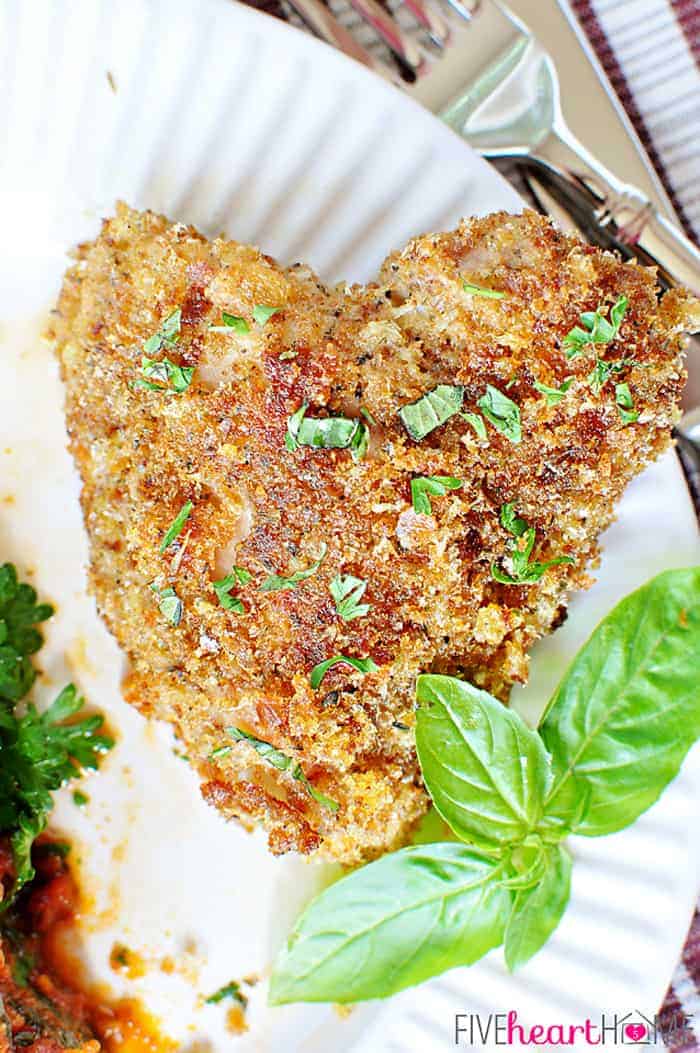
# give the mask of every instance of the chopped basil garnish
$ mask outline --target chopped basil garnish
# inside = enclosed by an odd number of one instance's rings
[[[227,746],[222,746],[215,749],[210,753],[209,758],[211,760],[215,760],[227,755],[231,753],[233,749],[233,746],[225,745]]]
[[[609,343],[616,338],[629,303],[628,298],[624,295],[619,297],[610,310],[610,321],[603,316],[604,306],[599,307],[595,312],[583,312],[580,316],[581,326],[574,326],[565,337],[562,346],[565,351],[567,358],[571,359],[582,353],[588,345]]]
[[[526,521],[516,515],[514,502],[503,504],[500,513],[500,523],[507,531],[517,537],[522,536],[527,529],[527,525]]]
[[[242,993],[239,982],[234,981],[230,981],[204,1000],[206,1004],[217,1004],[227,999],[231,999],[237,1002],[242,1008],[246,1008],[248,1004],[248,998]]]
[[[510,545],[509,556],[514,573],[510,574],[502,570],[494,563],[491,567],[492,578],[500,583],[510,585],[531,584],[537,582],[548,568],[562,564],[571,564],[575,560],[565,555],[545,562],[529,562],[536,538],[535,527],[529,527],[525,520],[516,515],[514,503],[509,503],[502,506],[500,514],[500,523],[515,539]]]
[[[222,311],[222,325],[213,326],[209,326],[209,331],[213,332],[226,333],[233,331],[240,335],[244,335],[250,333],[250,327],[244,318]]]
[[[232,726],[226,729],[227,733],[237,741],[246,741],[255,749],[257,753],[279,771],[289,771],[293,779],[301,783],[308,794],[322,806],[334,812],[339,808],[338,803],[314,788],[307,778],[300,765],[287,755],[270,744],[236,727]]]
[[[325,558],[327,551],[327,547],[325,543],[321,543],[321,553],[317,560],[309,566],[306,570],[294,572],[291,576],[283,576],[275,574],[271,575],[264,580],[260,587],[260,591],[270,592],[294,589],[297,584],[309,578],[316,573]]]
[[[520,413],[519,406],[507,396],[489,383],[486,392],[479,400],[477,404],[486,418],[494,427],[514,444],[520,443],[522,437]]]
[[[158,596],[158,602],[160,613],[168,622],[175,627],[179,625],[182,617],[183,609],[183,604],[181,599],[177,595],[173,587],[160,588],[154,582],[150,586],[151,590]]]
[[[399,415],[410,437],[418,442],[461,410],[464,396],[464,386],[443,384],[436,387],[412,403],[406,405],[399,411]]]
[[[635,364],[635,360],[626,358],[616,360],[608,361],[598,358],[594,368],[588,376],[587,381],[595,394],[599,394],[602,389],[613,374],[622,372],[627,366],[631,366]]]
[[[338,615],[345,621],[350,621],[368,614],[371,605],[359,603],[367,587],[367,582],[351,575],[342,575],[338,574],[331,581],[329,587],[330,592],[335,602]]]
[[[432,515],[430,496],[443,496],[449,491],[461,488],[463,484],[461,480],[453,477],[441,476],[433,476],[431,477],[416,477],[411,480],[411,494],[413,507],[416,512],[427,515]]]
[[[616,400],[616,404],[621,418],[624,424],[635,423],[638,419],[639,415],[638,411],[634,410],[634,405],[630,390],[627,383],[620,383],[615,386]]]
[[[289,419],[285,440],[285,446],[291,453],[300,446],[305,446],[318,449],[350,449],[353,459],[358,460],[364,456],[369,442],[369,430],[362,420],[342,417],[310,418],[305,416],[307,407],[305,402]]]
[[[374,672],[378,671],[378,667],[370,657],[359,659],[339,654],[319,663],[311,670],[310,677],[311,687],[316,691],[328,671],[334,666],[338,664],[347,664],[362,673]]]
[[[546,401],[548,405],[555,405],[561,401],[573,383],[574,378],[571,377],[564,380],[558,388],[551,387],[538,381],[533,382],[535,389],[545,396]]]
[[[83,791],[79,790],[74,790],[72,796],[73,800],[77,807],[84,807],[89,803],[90,799]]]
[[[166,358],[156,360],[143,356],[141,367],[142,377],[137,378],[131,386],[135,389],[143,389],[169,394],[182,394],[190,385],[194,371],[194,367],[187,367],[179,365]]]
[[[158,331],[146,340],[143,346],[144,355],[152,356],[158,353],[164,347],[170,348],[175,346],[180,333],[181,323],[181,310],[179,307],[169,316],[164,321]]]
[[[133,383],[132,387],[172,394],[181,394],[189,387],[194,371],[194,367],[183,367],[173,362],[168,358],[156,359],[152,357],[165,348],[174,348],[179,337],[181,324],[181,309],[178,308],[163,322],[159,330],[144,342],[141,369],[142,376]]]
[[[256,305],[253,310],[253,320],[262,328],[270,318],[282,309],[278,307],[265,305]]]
[[[243,568],[234,566],[229,574],[223,578],[212,583],[218,600],[221,607],[239,614],[246,612],[241,600],[236,596],[231,595],[232,590],[238,585],[246,585],[251,579],[251,574]]]
[[[164,536],[160,546],[160,550],[161,554],[165,552],[175,539],[178,537],[191,513],[193,506],[192,501],[187,501],[182,507]]]
[[[506,292],[483,287],[464,281],[463,286],[464,291],[472,295],[493,299],[502,299],[506,296]]]
[[[460,417],[469,423],[478,437],[483,440],[487,440],[487,431],[484,419],[478,414],[470,412],[461,412]]]

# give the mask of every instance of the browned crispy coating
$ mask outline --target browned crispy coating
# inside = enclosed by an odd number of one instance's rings
[[[297,849],[353,862],[400,843],[427,807],[412,737],[414,680],[419,671],[440,670],[465,676],[506,700],[512,684],[526,681],[531,643],[563,620],[570,591],[587,587],[599,537],[628,481],[668,446],[684,375],[681,352],[690,301],[673,291],[658,302],[653,273],[582,244],[531,212],[466,221],[454,232],[420,237],[388,258],[375,285],[328,290],[306,266],[285,270],[254,248],[223,240],[207,241],[192,228],[120,206],[94,243],[82,246],[64,284],[51,328],[66,381],[69,441],[83,480],[82,502],[91,548],[91,579],[100,612],[132,662],[124,694],[138,709],[173,722],[202,778],[204,796],[226,815],[265,824],[273,852]],[[489,424],[485,441],[458,415],[417,443],[408,436],[397,411],[439,384],[464,385],[464,410],[472,413],[490,383],[520,406],[523,440],[517,445]],[[284,449],[288,418],[306,401],[310,416],[371,414],[371,448],[359,462],[346,450]],[[191,386],[180,396],[136,388],[145,341],[180,306],[183,325],[177,345],[159,353],[196,370]],[[508,572],[511,538],[498,519],[507,501],[538,531],[532,560],[573,557],[527,586],[502,585],[491,577],[494,562]],[[623,294],[630,302],[617,339],[568,361],[561,342],[583,312],[609,308]],[[328,584],[341,572],[366,581],[367,615],[346,622],[338,615]],[[272,744],[299,765],[314,788],[339,803],[337,812],[312,798],[292,766],[281,772],[246,741],[232,741],[231,725]],[[431,517],[412,510],[410,481],[415,476],[456,476],[463,486],[433,500]],[[379,671],[364,674],[337,664],[314,691],[308,677],[313,666],[335,654],[373,658]],[[236,590],[245,613],[222,609],[212,586],[236,564],[253,576]],[[260,591],[266,576],[305,570],[325,547],[328,552],[318,571],[289,591]],[[152,585],[174,588],[184,607],[177,628],[162,616]],[[629,360],[597,393],[588,382],[596,353],[608,360]],[[187,499],[194,509],[182,532],[163,555],[158,548],[167,529]],[[628,383],[639,418],[626,425],[615,402],[615,384]],[[249,334],[210,332],[224,310],[249,321]],[[555,387],[573,377],[565,397],[551,406],[534,383]],[[473,296],[463,289],[464,280],[505,292],[502,300]],[[251,320],[256,304],[279,308],[262,327]]]

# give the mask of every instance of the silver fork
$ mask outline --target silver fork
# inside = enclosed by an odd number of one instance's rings
[[[496,0],[390,0],[391,11],[374,0],[328,0],[333,10],[320,0],[284,0],[319,37],[349,53],[346,37],[352,40],[353,56],[393,80],[435,113],[488,159],[515,165],[543,211],[576,228],[589,242],[657,267],[660,284],[667,288],[680,283],[700,293],[700,249],[663,215],[640,189],[617,178],[571,132],[562,113],[558,77],[553,61],[525,24]],[[687,458],[695,458],[696,483],[700,477],[700,408],[685,416],[679,429]]]
[[[354,56],[401,85],[489,159],[508,159],[517,163],[546,212],[556,203],[589,241],[657,266],[663,286],[681,283],[700,291],[700,250],[652,204],[641,190],[618,179],[584,147],[568,128],[562,113],[556,67],[527,26],[496,0],[400,0],[391,11],[375,0],[329,0],[336,13],[320,0],[285,0],[315,33],[348,53],[348,35]],[[351,33],[336,16],[345,2],[356,17]],[[384,42],[384,57],[378,55],[371,36]],[[393,70],[387,57],[397,60]]]

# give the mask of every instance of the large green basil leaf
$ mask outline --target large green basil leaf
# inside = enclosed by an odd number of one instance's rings
[[[511,903],[511,892],[503,886],[504,864],[480,855],[456,842],[411,847],[385,856],[342,879],[320,894],[299,918],[286,947],[278,957],[271,980],[269,1000],[274,1005],[292,1002],[354,1002],[388,996],[455,966],[471,964],[501,942]]]
[[[549,760],[539,735],[527,727],[522,719],[486,692],[458,679],[440,675],[418,676],[416,695],[419,705],[416,728],[416,746],[425,782],[437,810],[460,838],[487,850],[498,850],[504,845],[523,840],[541,821],[543,803],[551,780]]]
[[[545,848],[544,868],[538,880],[532,887],[524,888],[516,892],[510,917],[506,926],[504,951],[507,965],[511,971],[524,964],[544,945],[559,923],[569,899],[572,860],[567,851],[561,845],[552,845]]]
[[[553,760],[554,778],[546,804],[543,828],[562,836],[569,831],[591,836],[608,834],[628,826],[655,801],[676,774],[688,750],[700,736],[700,567],[665,572],[622,600],[598,626],[569,669],[543,717],[540,731]]]

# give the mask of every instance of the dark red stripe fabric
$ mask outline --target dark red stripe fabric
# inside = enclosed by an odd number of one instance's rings
[[[647,153],[659,176],[679,218],[690,237],[697,238],[697,234],[694,230],[684,210],[670,181],[668,172],[657,150],[612,46],[600,23],[596,12],[590,0],[570,0],[573,9],[589,39],[615,91],[628,114]],[[700,16],[700,8],[697,0],[677,0],[677,5],[684,7],[686,22],[691,28]],[[700,36],[695,32],[696,44],[700,49]]]

